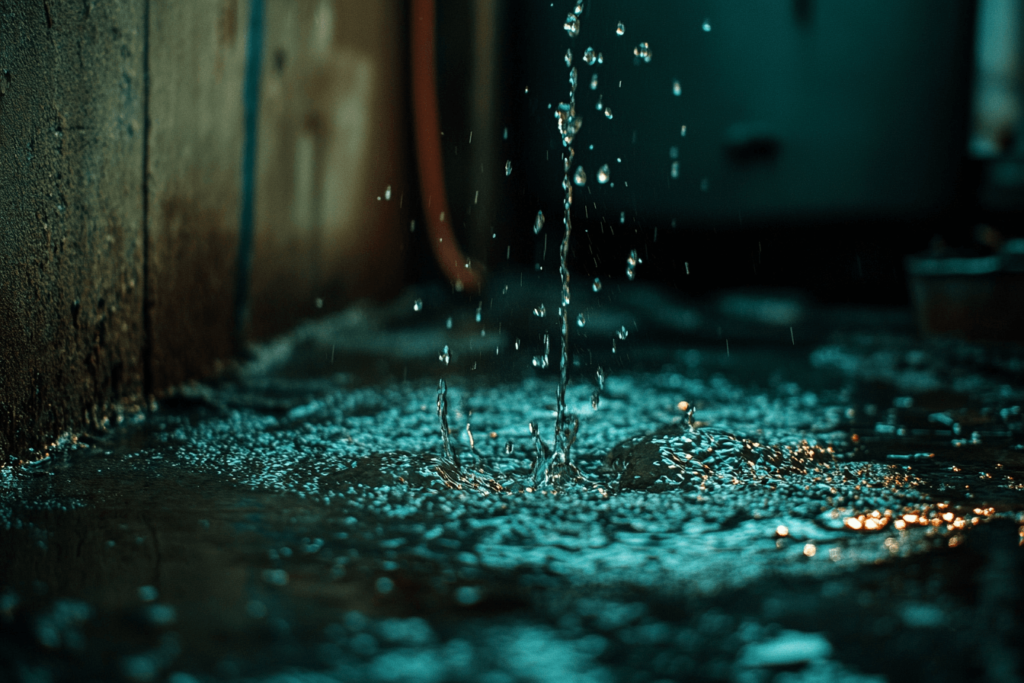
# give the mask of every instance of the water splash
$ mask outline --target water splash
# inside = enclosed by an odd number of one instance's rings
[[[461,465],[457,453],[453,450],[451,445],[448,421],[447,386],[445,381],[442,377],[439,381],[437,397],[437,414],[439,419],[442,437],[442,442],[443,452],[442,457],[444,462],[453,466],[457,469],[461,469]]]

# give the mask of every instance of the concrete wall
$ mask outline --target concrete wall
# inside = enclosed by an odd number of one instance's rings
[[[98,426],[122,404],[137,404],[143,392],[143,263],[144,5],[136,0],[18,2],[4,0],[0,2],[0,265],[0,458],[29,447],[39,448],[66,431]]]
[[[0,0],[0,460],[46,446],[61,434],[91,429],[181,382],[214,374],[238,347],[237,311],[250,309],[248,336],[257,339],[285,330],[301,319],[341,308],[355,298],[383,295],[401,286],[403,237],[408,231],[404,3],[399,0],[369,3],[322,0],[266,0],[263,48],[255,57],[260,126],[246,132],[243,96],[252,7],[262,0]],[[255,241],[250,254],[240,236],[246,135],[256,150]],[[238,277],[237,264],[252,262],[252,278]]]

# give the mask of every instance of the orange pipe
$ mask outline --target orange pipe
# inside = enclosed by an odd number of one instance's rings
[[[459,246],[451,226],[452,216],[447,203],[442,150],[436,69],[436,11],[435,0],[411,0],[411,33],[410,37],[413,119],[418,171],[429,240],[436,260],[442,271],[455,287],[468,291],[480,291],[483,273],[475,267],[466,268],[467,259]]]

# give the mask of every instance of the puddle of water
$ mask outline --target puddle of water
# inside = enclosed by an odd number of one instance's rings
[[[305,328],[220,386],[190,388],[143,420],[59,450],[45,463],[0,474],[0,656],[18,680],[122,677],[129,680],[285,680],[295,669],[337,680],[550,680],[571,670],[582,680],[617,680],[630,670],[646,677],[757,680],[788,667],[810,678],[951,680],[983,665],[988,651],[1020,635],[1018,584],[1022,459],[1021,383],[1005,370],[1010,357],[878,336],[803,349],[739,343],[728,357],[712,344],[687,345],[628,337],[639,368],[609,372],[598,409],[592,408],[593,367],[573,368],[565,405],[583,423],[572,453],[584,481],[555,490],[528,492],[533,446],[528,424],[553,419],[556,378],[532,368],[525,349],[512,368],[476,366],[457,325],[445,340],[456,351],[448,379],[450,437],[464,464],[461,474],[441,462],[437,415],[436,361],[408,370],[412,350],[435,341],[425,327],[377,326],[386,381],[371,383],[354,373],[300,377],[304,357],[326,353],[316,334],[334,340],[336,358],[348,358],[344,325],[366,326],[366,319],[322,323],[331,333]],[[934,672],[913,640],[953,632],[966,667]],[[855,646],[867,632],[876,640],[870,659]],[[975,627],[989,618],[1007,622],[996,629]],[[505,352],[522,330],[508,327]]]

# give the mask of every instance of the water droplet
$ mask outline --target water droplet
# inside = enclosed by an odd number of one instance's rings
[[[515,350],[519,350],[521,345],[521,340],[518,338],[516,338],[514,345]]]
[[[609,181],[610,177],[610,170],[608,165],[605,164],[600,167],[598,171],[597,178],[599,184],[605,184]]]
[[[703,178],[700,184],[700,188],[701,192],[709,192],[709,178]]]
[[[546,314],[545,305],[541,304],[533,309],[533,313],[536,317],[543,318]]]
[[[624,35],[625,31],[625,27],[623,23],[622,22],[618,22],[616,30],[616,35],[620,36]]]
[[[574,66],[570,71],[569,77],[569,81],[570,87],[574,93],[577,88],[578,80],[578,71]]]
[[[652,58],[652,52],[648,42],[641,42],[634,50],[634,54],[637,58],[642,60],[646,63],[650,62]]]
[[[603,285],[600,279],[595,277],[592,284],[592,289],[595,293],[601,291]]]
[[[445,345],[442,350],[438,357],[439,361],[443,362],[446,366],[450,364],[451,356],[449,346]]]
[[[625,340],[628,337],[629,333],[625,326],[620,326],[620,329],[616,331],[616,337],[621,340]]]
[[[672,91],[673,95],[677,96],[681,96],[682,92],[682,88],[680,83],[678,79],[674,79],[672,86]]]
[[[417,312],[422,310],[423,306],[423,302],[422,299],[416,299],[413,306],[413,310]]]
[[[514,447],[513,442],[509,441],[505,445],[504,449],[506,455],[511,456],[514,451]]]
[[[446,321],[446,329],[452,329],[453,325],[453,322],[452,317],[448,317]]]
[[[598,86],[598,74],[594,73],[591,78],[590,83],[590,90],[596,90]]]
[[[596,54],[592,47],[587,47],[583,55],[583,59],[586,64],[590,66],[594,65],[597,60]]]
[[[573,177],[573,181],[576,185],[581,187],[586,185],[587,180],[587,176],[582,166],[578,166],[575,173]]]
[[[512,171],[512,164],[511,160],[507,160],[505,166],[505,172],[506,176],[510,175]]]
[[[627,277],[631,282],[635,277],[635,270],[638,264],[643,262],[639,258],[635,249],[632,250],[627,258],[627,262],[626,273]]]
[[[669,149],[669,155],[670,159],[678,159],[679,155],[679,148],[676,146],[671,146]]]
[[[615,338],[614,339],[613,337],[611,346],[612,352],[613,353],[617,353],[617,342]]]
[[[575,37],[579,34],[580,28],[580,23],[576,14],[569,14],[566,19],[563,27],[571,37]]]
[[[679,174],[679,161],[673,161],[671,165],[670,172],[670,176],[674,179],[678,178]]]
[[[709,20],[705,19],[702,25],[702,28],[704,32],[710,32],[712,27]]]
[[[595,106],[596,110],[601,112],[604,108],[603,101],[603,95],[598,97],[599,98]]]
[[[681,129],[681,137],[685,137],[687,133],[687,126],[682,124]]]
[[[595,390],[591,396],[591,405],[594,410],[598,409],[600,401],[600,392]]]
[[[482,318],[482,300],[478,305],[476,312],[475,319],[477,323],[481,322]]]
[[[550,343],[549,335],[545,334],[543,337],[544,347],[544,354],[541,356],[534,356],[532,360],[533,365],[542,369],[546,369],[549,365]]]
[[[577,320],[576,320],[578,327],[582,328],[586,326],[586,321],[584,313],[578,313]]]
[[[620,213],[620,224],[624,224],[626,219],[624,210]]]
[[[384,195],[385,200],[386,200],[390,201],[391,197],[392,191],[391,185],[387,185]]]
[[[535,220],[533,227],[534,233],[537,234],[543,229],[545,222],[545,217],[542,211],[538,211]]]
[[[596,371],[596,378],[598,382],[599,389],[603,390],[605,381],[605,374],[602,367],[599,366]]]
[[[606,118],[611,119],[613,118],[613,114],[611,109],[609,107],[605,107],[604,109],[604,113],[606,117]]]
[[[581,2],[577,3],[574,9],[574,14],[577,16],[581,15],[583,10],[583,4],[584,3]]]
[[[573,56],[571,49],[567,49],[564,57],[565,61],[567,67],[570,67],[572,62]]]

